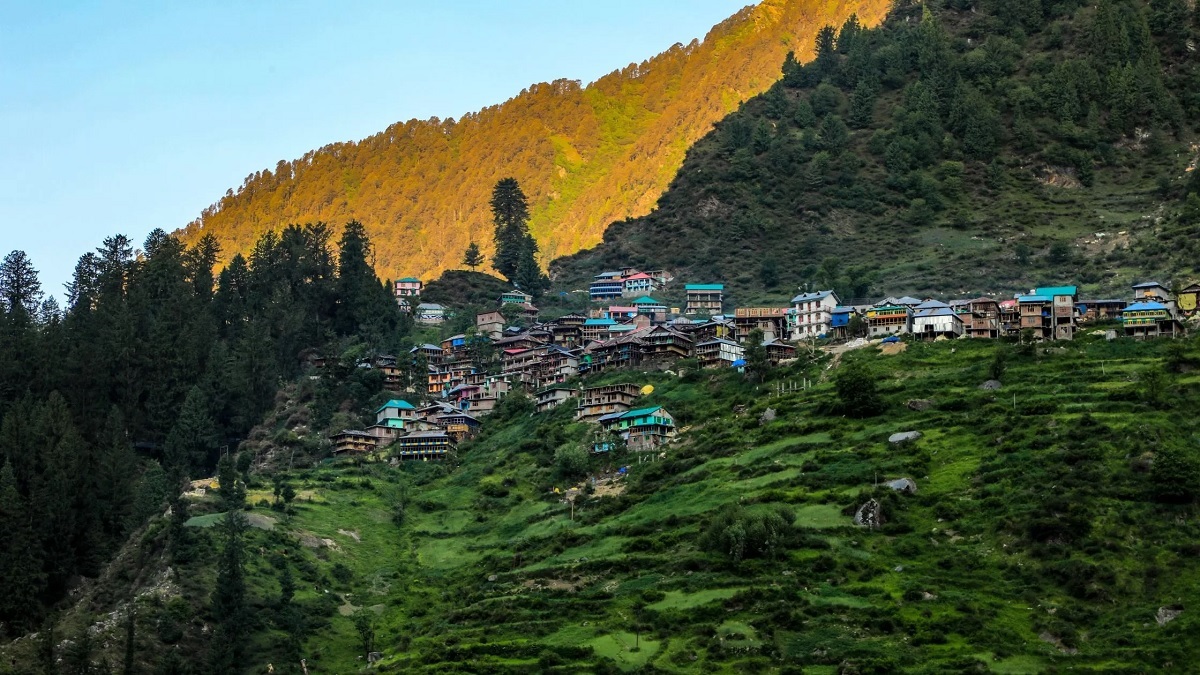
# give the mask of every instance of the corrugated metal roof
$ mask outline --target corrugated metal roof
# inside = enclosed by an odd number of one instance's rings
[[[1169,309],[1164,304],[1156,302],[1140,302],[1129,305],[1124,308],[1126,312],[1135,311],[1160,311]]]
[[[830,290],[799,294],[790,300],[794,304],[802,302],[821,300],[832,295],[837,299],[834,291]]]
[[[1040,287],[1035,290],[1034,294],[1038,296],[1049,296],[1068,295],[1073,296],[1077,294],[1077,286],[1057,286],[1055,287]]]
[[[684,286],[686,291],[723,291],[723,284],[689,284]]]

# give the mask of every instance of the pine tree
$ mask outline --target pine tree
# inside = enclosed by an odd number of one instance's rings
[[[245,500],[245,489],[239,480],[234,460],[229,454],[224,454],[218,462],[218,476],[219,492],[224,510],[231,511],[243,509]]]
[[[217,577],[210,603],[210,612],[218,625],[210,656],[211,671],[215,674],[234,673],[241,672],[246,640],[247,614],[244,541],[246,526],[245,518],[239,510],[227,512],[222,522],[221,535],[223,544],[217,568]]]
[[[43,294],[37,271],[24,251],[14,250],[6,256],[0,266],[0,311],[22,314],[27,320],[35,316],[42,300]]]
[[[40,612],[38,598],[42,588],[41,562],[38,556],[40,545],[32,529],[32,517],[27,503],[18,490],[16,478],[11,465],[5,461],[0,470],[0,531],[5,535],[5,545],[0,551],[0,624],[10,626],[16,634],[31,629]]]
[[[486,261],[479,248],[475,242],[471,242],[464,253],[463,263],[474,271]]]
[[[166,467],[169,475],[176,478],[193,475],[207,465],[217,446],[217,437],[206,396],[199,386],[193,386],[186,398],[175,423],[167,437],[164,452]]]
[[[747,338],[745,350],[745,372],[750,379],[755,382],[762,382],[769,370],[768,356],[764,343],[764,334],[762,330],[756,328],[750,332]]]
[[[494,188],[490,204],[493,216],[496,250],[493,260],[494,268],[507,279],[514,280],[526,255],[532,256],[536,254],[536,248],[528,229],[529,214],[527,199],[515,178],[504,178],[499,181]]]

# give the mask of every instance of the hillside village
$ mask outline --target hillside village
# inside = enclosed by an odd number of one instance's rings
[[[597,274],[587,290],[592,309],[541,321],[534,297],[515,288],[499,296],[496,309],[476,314],[473,330],[414,347],[404,357],[380,356],[359,366],[382,370],[387,390],[422,403],[418,405],[397,397],[377,409],[375,424],[363,430],[343,430],[330,437],[335,455],[373,454],[386,450],[394,460],[444,460],[460,442],[475,435],[484,419],[509,392],[520,390],[536,398],[537,413],[574,401],[577,419],[598,425],[593,452],[607,452],[620,443],[636,453],[652,453],[678,435],[673,416],[661,407],[636,408],[641,391],[634,385],[580,386],[578,378],[616,369],[746,369],[749,350],[759,350],[768,367],[792,361],[800,349],[841,349],[911,340],[1016,339],[1023,342],[1069,340],[1091,323],[1102,323],[1107,339],[1177,337],[1200,318],[1200,283],[1172,288],[1155,281],[1133,284],[1129,299],[1082,299],[1076,286],[1041,287],[1006,298],[983,297],[942,301],[934,298],[886,297],[872,303],[843,302],[833,290],[798,293],[786,307],[738,307],[727,313],[723,284],[684,284],[682,308],[658,301],[651,294],[669,290],[675,278],[664,270],[645,271],[627,268]],[[420,301],[422,283],[408,277],[394,283],[396,302],[422,326],[438,328],[454,315],[453,308]]]

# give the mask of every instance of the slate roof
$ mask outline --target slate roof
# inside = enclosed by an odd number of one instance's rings
[[[791,303],[796,304],[802,302],[814,301],[821,300],[832,295],[837,300],[836,294],[831,290],[826,290],[817,292],[807,293],[800,294],[791,299]]]

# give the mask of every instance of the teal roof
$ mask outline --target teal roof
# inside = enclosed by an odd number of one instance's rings
[[[647,304],[656,305],[661,305],[662,303],[648,296],[644,296],[633,301],[633,305]]]
[[[416,278],[411,277],[407,277],[405,278],[400,279],[397,281],[411,283],[413,282],[420,283],[420,280]]]
[[[685,290],[692,291],[690,290],[703,291],[723,291],[723,284],[689,284],[685,286]]]
[[[587,319],[584,324],[586,326],[610,326],[617,325],[615,321],[611,319]]]
[[[390,400],[382,406],[376,411],[377,414],[387,409],[416,410],[414,406],[406,401],[400,400]]]
[[[648,416],[662,409],[662,405],[656,407],[639,409],[630,411],[620,416],[620,419],[630,418],[631,419],[639,417]]]
[[[1053,296],[1066,295],[1075,296],[1077,293],[1077,287],[1073,286],[1058,286],[1056,287],[1043,287],[1035,289],[1035,295],[1042,296]]]
[[[1039,302],[1052,302],[1052,296],[1048,295],[1039,294],[1037,295],[1026,295],[1018,296],[1018,302],[1026,303]],[[1046,289],[1038,289],[1042,291]]]

